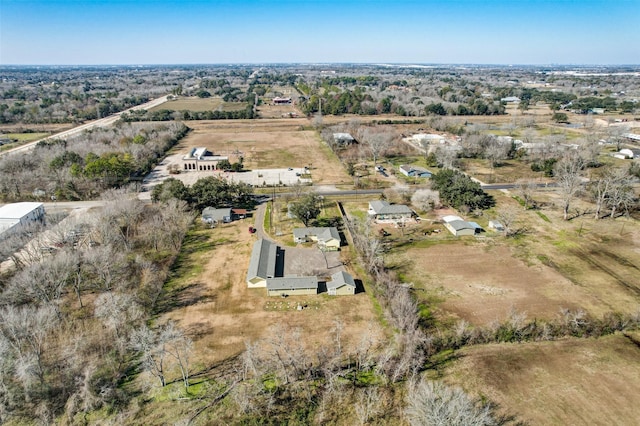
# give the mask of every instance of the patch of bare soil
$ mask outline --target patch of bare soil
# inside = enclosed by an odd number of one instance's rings
[[[460,358],[449,366],[444,380],[461,386],[466,390],[481,396],[498,405],[500,412],[526,424],[541,425],[634,425],[640,417],[640,365],[637,361],[640,356],[640,347],[630,339],[621,334],[595,339],[582,340],[574,339],[552,342],[543,342],[523,344],[500,344],[465,348],[461,352]]]

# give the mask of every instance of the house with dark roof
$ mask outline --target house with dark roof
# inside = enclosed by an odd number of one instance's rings
[[[326,283],[328,295],[351,295],[355,294],[356,290],[356,285],[354,280],[352,276],[348,273],[343,271],[339,271],[331,275],[332,280]]]
[[[378,222],[403,222],[411,219],[414,213],[410,208],[405,205],[396,204],[392,205],[386,201],[377,200],[369,202],[368,215]]]
[[[279,255],[279,251],[276,244],[265,239],[258,239],[254,244],[247,274],[247,284],[249,288],[266,287],[268,279],[275,277],[277,264]]]
[[[294,228],[293,233],[293,238],[295,243],[316,242],[318,243],[318,247],[322,250],[329,251],[338,251],[340,248],[341,239],[337,228],[333,227],[308,227],[306,228]]]
[[[277,277],[266,279],[267,296],[284,296],[307,295],[313,295],[318,293],[318,280],[316,276],[292,276],[288,277]]]

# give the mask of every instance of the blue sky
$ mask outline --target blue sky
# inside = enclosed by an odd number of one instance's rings
[[[358,0],[327,1],[293,0],[220,0],[0,0],[0,64],[197,64],[210,63],[276,63],[299,62],[543,64],[640,64],[640,0]]]

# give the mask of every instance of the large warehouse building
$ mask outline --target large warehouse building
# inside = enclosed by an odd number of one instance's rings
[[[34,202],[21,202],[19,203],[8,204],[0,207],[0,239],[5,238],[14,233],[18,232],[29,224],[38,221],[44,220],[44,207],[42,203]]]

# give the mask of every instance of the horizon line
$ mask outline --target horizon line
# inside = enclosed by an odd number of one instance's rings
[[[59,64],[22,64],[18,63],[6,64],[0,64],[0,68],[5,67],[140,67],[163,66],[209,66],[232,65],[252,66],[261,65],[354,65],[393,66],[417,67],[424,66],[490,66],[513,67],[627,67],[640,67],[640,63],[525,63],[508,63],[454,62],[345,62],[315,61],[309,62],[239,62],[165,63],[89,63],[83,64],[79,63],[75,64],[71,63]]]

